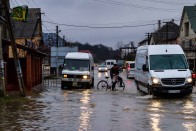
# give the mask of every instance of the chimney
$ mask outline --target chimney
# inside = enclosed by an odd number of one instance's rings
[[[161,27],[161,20],[158,20],[158,31]]]

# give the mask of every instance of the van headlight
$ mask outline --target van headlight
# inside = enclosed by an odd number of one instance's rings
[[[65,78],[67,78],[67,75],[65,74],[62,76]]]
[[[160,84],[160,79],[155,77],[152,77],[152,83],[155,84]]]
[[[186,83],[192,83],[192,77],[190,76],[186,78]]]
[[[87,75],[83,75],[83,79],[88,79],[90,77]]]

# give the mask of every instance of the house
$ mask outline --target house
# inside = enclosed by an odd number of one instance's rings
[[[159,44],[175,44],[177,43],[177,39],[179,36],[179,29],[180,27],[176,24],[175,24],[173,20],[172,21],[166,22],[167,23],[158,29],[158,30],[151,34],[150,43],[150,45]]]
[[[180,37],[178,39],[179,42],[185,52],[187,58],[190,66],[190,69],[193,69],[196,65],[196,16],[195,18],[196,12],[196,6],[184,6],[181,18],[180,25]]]
[[[174,20],[167,22],[164,23],[166,24],[161,27],[161,22],[159,19],[158,24],[158,28],[155,32],[151,33],[148,34],[148,37],[147,37],[138,43],[138,46],[144,45],[148,45],[163,44],[175,44],[179,42],[177,40],[179,36],[179,31],[180,27],[176,24],[175,25]]]
[[[147,45],[148,45],[148,38],[146,38],[144,39],[138,43],[138,46]]]
[[[33,8],[29,9],[28,17],[26,22],[22,22],[14,21],[14,19],[12,24],[13,28],[13,32],[15,39],[17,50],[18,55],[19,59],[25,86],[25,90],[30,91],[34,87],[42,83],[42,63],[43,59],[46,55],[43,51],[42,32],[42,28],[41,19],[40,14],[41,16],[41,9],[39,8]],[[3,39],[3,56],[4,60],[6,63],[5,69],[6,79],[6,90],[9,91],[18,91],[19,89],[16,70],[14,67],[15,67],[13,55],[9,39],[5,39],[4,41]]]

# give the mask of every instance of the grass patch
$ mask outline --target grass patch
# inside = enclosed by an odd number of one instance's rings
[[[16,103],[14,102],[21,103],[25,103],[29,101],[30,99],[26,97],[14,96],[10,96],[6,95],[8,96],[0,97],[0,103],[5,103],[12,102]]]

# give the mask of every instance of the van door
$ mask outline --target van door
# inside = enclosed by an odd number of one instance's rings
[[[137,59],[137,67],[135,75],[136,75],[135,78],[138,82],[139,87],[142,91],[147,92],[148,90],[147,91],[148,79],[148,75],[149,71],[144,71],[143,72],[142,67],[144,64],[148,67],[148,60],[146,55],[142,53],[140,54],[138,54]]]
[[[146,56],[145,59],[145,63],[146,67],[148,70],[146,71],[141,70],[143,71],[143,76],[142,74],[143,78],[142,76],[143,82],[144,86],[143,84],[144,88],[145,86],[144,91],[148,93],[148,87],[149,75],[149,67],[148,60],[148,56]]]

